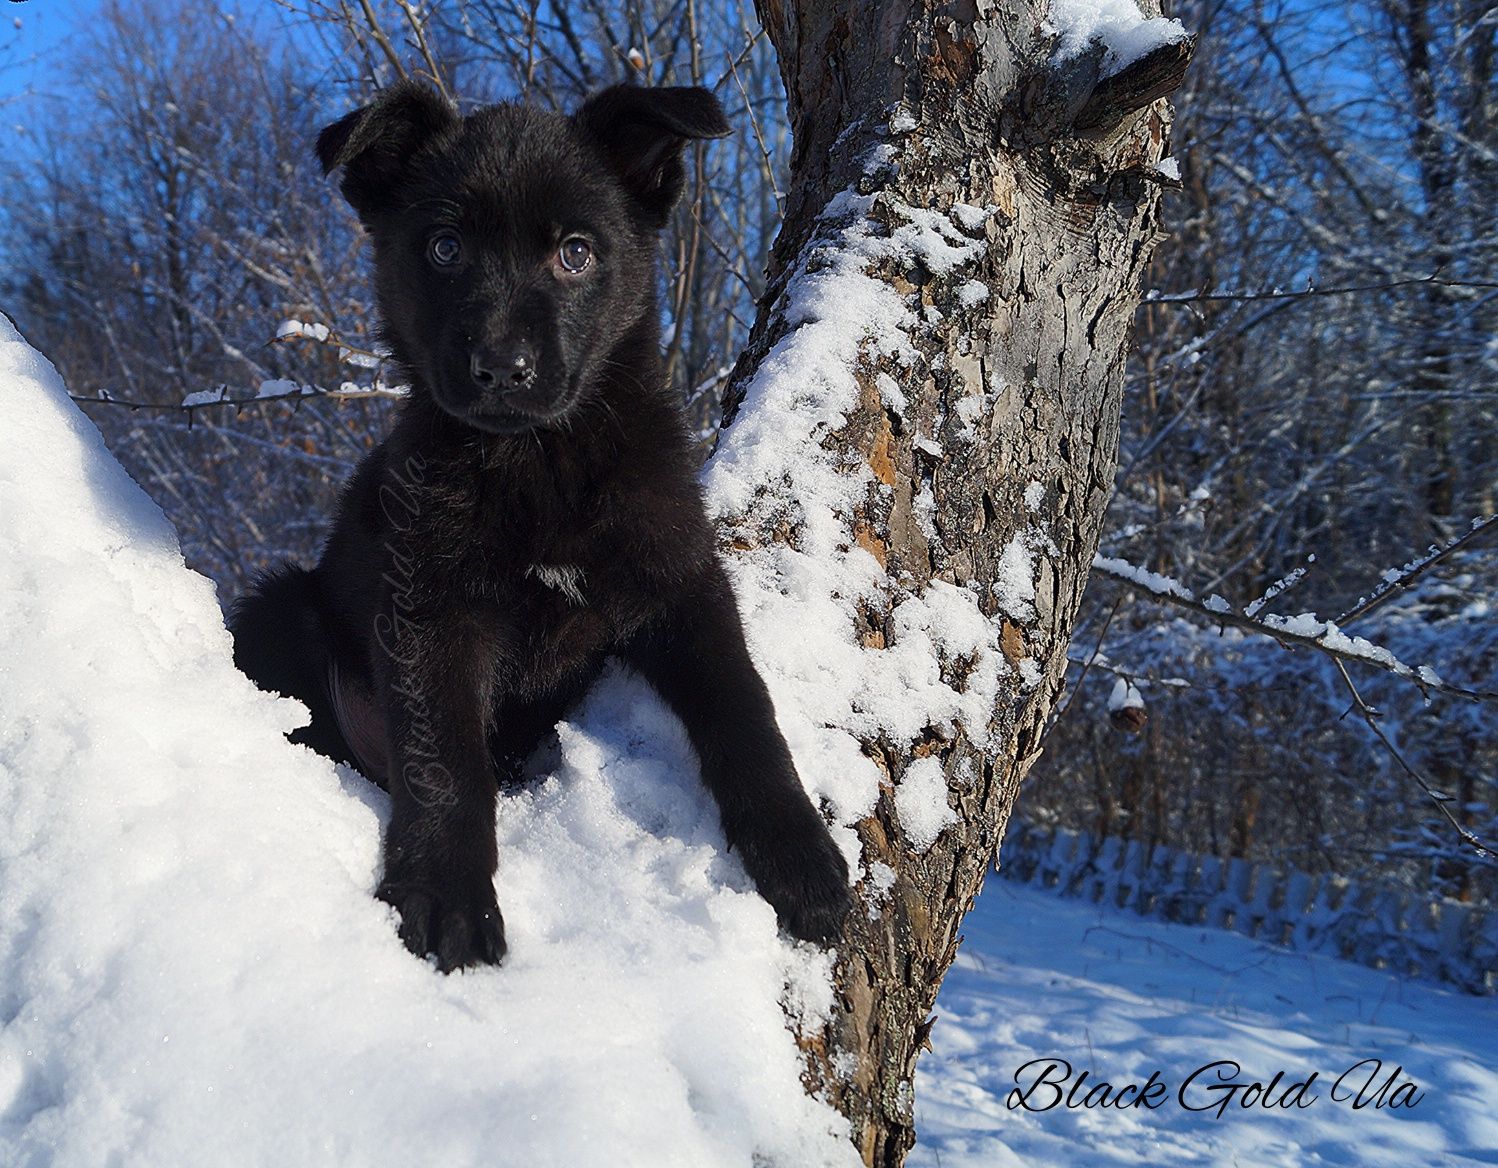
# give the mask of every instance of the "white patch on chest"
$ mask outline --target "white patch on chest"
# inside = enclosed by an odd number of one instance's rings
[[[543,585],[561,592],[569,601],[578,606],[584,606],[586,602],[581,586],[584,581],[584,575],[580,569],[572,565],[538,565],[534,564],[527,568],[526,575],[540,581]]]

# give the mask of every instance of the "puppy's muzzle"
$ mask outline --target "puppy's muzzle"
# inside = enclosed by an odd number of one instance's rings
[[[536,353],[532,346],[521,342],[474,350],[470,358],[470,373],[475,383],[483,393],[495,395],[501,399],[530,387],[536,379]]]

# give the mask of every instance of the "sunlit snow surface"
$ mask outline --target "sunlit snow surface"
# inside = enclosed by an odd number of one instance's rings
[[[636,679],[615,673],[599,684],[528,792],[501,800],[499,893],[512,948],[505,967],[445,978],[401,949],[388,910],[373,900],[384,798],[361,779],[282,739],[303,715],[298,705],[259,693],[235,671],[211,584],[184,567],[166,519],[115,463],[51,370],[0,317],[0,1165],[261,1165],[716,1166],[857,1164],[839,1117],[804,1095],[780,999],[817,1009],[824,959],[778,940],[772,913],[728,854],[680,727]]]
[[[967,938],[937,1000],[932,1052],[918,1063],[916,1090],[917,1145],[910,1168],[1015,1168],[1040,1164],[1100,1168],[1183,1166],[1262,1168],[1455,1168],[1498,1163],[1498,998],[1480,998],[1329,958],[1268,947],[1238,934],[1155,922],[991,879],[962,930]],[[1118,1087],[1158,1070],[1173,1094],[1156,1109],[1057,1108],[1032,1113],[1004,1106],[1026,1061],[1054,1056]],[[1192,1071],[1221,1059],[1241,1066],[1238,1082],[1267,1081],[1281,1069],[1287,1083],[1319,1071],[1315,1103],[1300,1109],[1231,1106],[1219,1120],[1213,1112],[1192,1113],[1179,1105],[1173,1093]],[[1359,1061],[1382,1059],[1382,1079],[1398,1065],[1424,1096],[1413,1108],[1362,1107],[1331,1099],[1331,1082]],[[1221,1098],[1188,1088],[1187,1101],[1195,1106]]]

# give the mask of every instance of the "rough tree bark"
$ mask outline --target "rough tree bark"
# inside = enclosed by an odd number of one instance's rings
[[[1162,100],[1186,71],[1190,42],[1166,46],[1105,80],[1101,47],[1054,66],[1044,0],[880,0],[758,0],[761,19],[779,54],[795,138],[789,201],[757,324],[724,399],[730,419],[764,355],[794,328],[777,309],[792,273],[812,262],[830,199],[849,189],[874,198],[868,218],[893,233],[915,208],[957,213],[950,221],[986,247],[960,275],[934,273],[920,264],[874,263],[870,270],[917,310],[913,360],[864,351],[854,369],[863,402],[822,444],[871,481],[847,528],[888,573],[884,600],[865,607],[858,637],[876,652],[889,642],[891,606],[941,580],[975,591],[1010,666],[989,727],[929,727],[915,740],[866,739],[862,748],[885,776],[878,806],[857,828],[866,856],[896,873],[892,891],[876,898],[866,875],[863,901],[837,953],[835,1018],[824,1032],[801,1034],[809,1085],[847,1116],[865,1164],[899,1166],[914,1141],[912,1083],[916,1056],[928,1039],[936,991],[960,944],[959,928],[993,859],[1021,781],[1038,755],[1043,726],[1061,690],[1067,643],[1094,552],[1114,473],[1124,362],[1143,272],[1158,238],[1159,160],[1166,151],[1169,112]],[[939,758],[958,820],[921,854],[902,839],[893,796],[906,766],[916,757]],[[758,517],[750,507],[732,523],[737,548],[793,538],[782,517]],[[1015,545],[1035,550],[1032,603],[1015,602],[1012,576]],[[892,407],[885,375],[894,378],[905,401]],[[946,661],[943,675],[961,682],[963,661]]]

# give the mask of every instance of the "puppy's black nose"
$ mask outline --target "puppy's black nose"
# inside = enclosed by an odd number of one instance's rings
[[[470,369],[473,379],[482,389],[495,391],[504,395],[520,390],[531,384],[535,377],[535,352],[529,345],[517,343],[476,350],[471,356]]]

